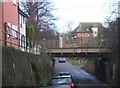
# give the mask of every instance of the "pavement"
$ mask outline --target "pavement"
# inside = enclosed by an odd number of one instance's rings
[[[80,66],[75,66],[70,63],[71,62],[66,61],[66,63],[62,63],[56,62],[55,65],[55,73],[58,74],[58,72],[70,72],[72,75],[74,81],[77,87],[78,88],[113,88],[111,87],[106,84],[102,82],[94,76],[92,75],[91,75],[84,70],[80,68],[82,67]]]

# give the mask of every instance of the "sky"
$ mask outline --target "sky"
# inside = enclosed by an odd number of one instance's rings
[[[57,9],[54,12],[53,10],[53,14],[57,17],[59,18],[57,19],[59,20],[55,21],[55,23],[57,26],[57,30],[62,33],[62,32],[66,32],[67,27],[66,29],[67,22],[68,24],[71,21],[73,23],[72,26],[72,30],[76,28],[79,24],[81,22],[103,22],[103,18],[104,16],[102,15],[105,15],[100,13],[104,11],[101,10],[103,10],[105,5],[107,1],[111,1],[109,0],[52,0],[54,5],[56,5],[53,7]]]

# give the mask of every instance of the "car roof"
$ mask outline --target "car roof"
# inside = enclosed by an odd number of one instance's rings
[[[59,74],[72,74],[69,72],[59,72]]]
[[[66,59],[64,57],[60,57],[62,58],[58,58],[61,59]]]
[[[52,79],[63,78],[70,78],[72,77],[68,76],[64,75],[66,76],[56,76],[52,77]]]

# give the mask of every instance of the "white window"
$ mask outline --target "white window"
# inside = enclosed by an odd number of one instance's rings
[[[72,37],[72,40],[74,40],[74,37]]]
[[[12,26],[12,30],[13,28],[12,33],[13,38],[17,38],[17,26],[13,25]]]
[[[21,24],[21,15],[19,13],[19,24]]]
[[[25,40],[25,36],[22,35],[21,38],[21,47],[24,48],[25,44],[24,46]]]
[[[13,4],[16,5],[16,0],[13,0]]]
[[[69,40],[68,36],[67,38],[66,36],[66,40]]]
[[[19,25],[21,29],[22,27],[22,15],[19,14]]]
[[[21,14],[21,23],[23,23],[23,16]]]
[[[23,16],[23,23],[25,23],[25,18]]]
[[[96,37],[98,36],[98,27],[93,27],[91,28],[93,32],[93,36]]]
[[[23,23],[26,23],[26,18],[24,16],[24,20]]]
[[[72,43],[71,42],[70,47],[72,47]]]
[[[24,18],[21,14],[21,29],[23,26]]]
[[[8,38],[10,36],[10,32],[11,24],[9,23],[7,23],[8,27],[7,30],[8,36],[7,34]]]
[[[76,39],[77,38],[75,34],[74,39]]]

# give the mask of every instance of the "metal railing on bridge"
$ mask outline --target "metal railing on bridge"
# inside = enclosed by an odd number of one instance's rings
[[[79,53],[110,53],[111,51],[111,47],[74,47],[72,48],[54,48],[48,49],[47,53],[50,54],[51,54],[55,53],[53,54],[57,53],[55,54],[59,53],[63,54],[64,53],[69,53],[73,54],[77,53],[81,54]]]

